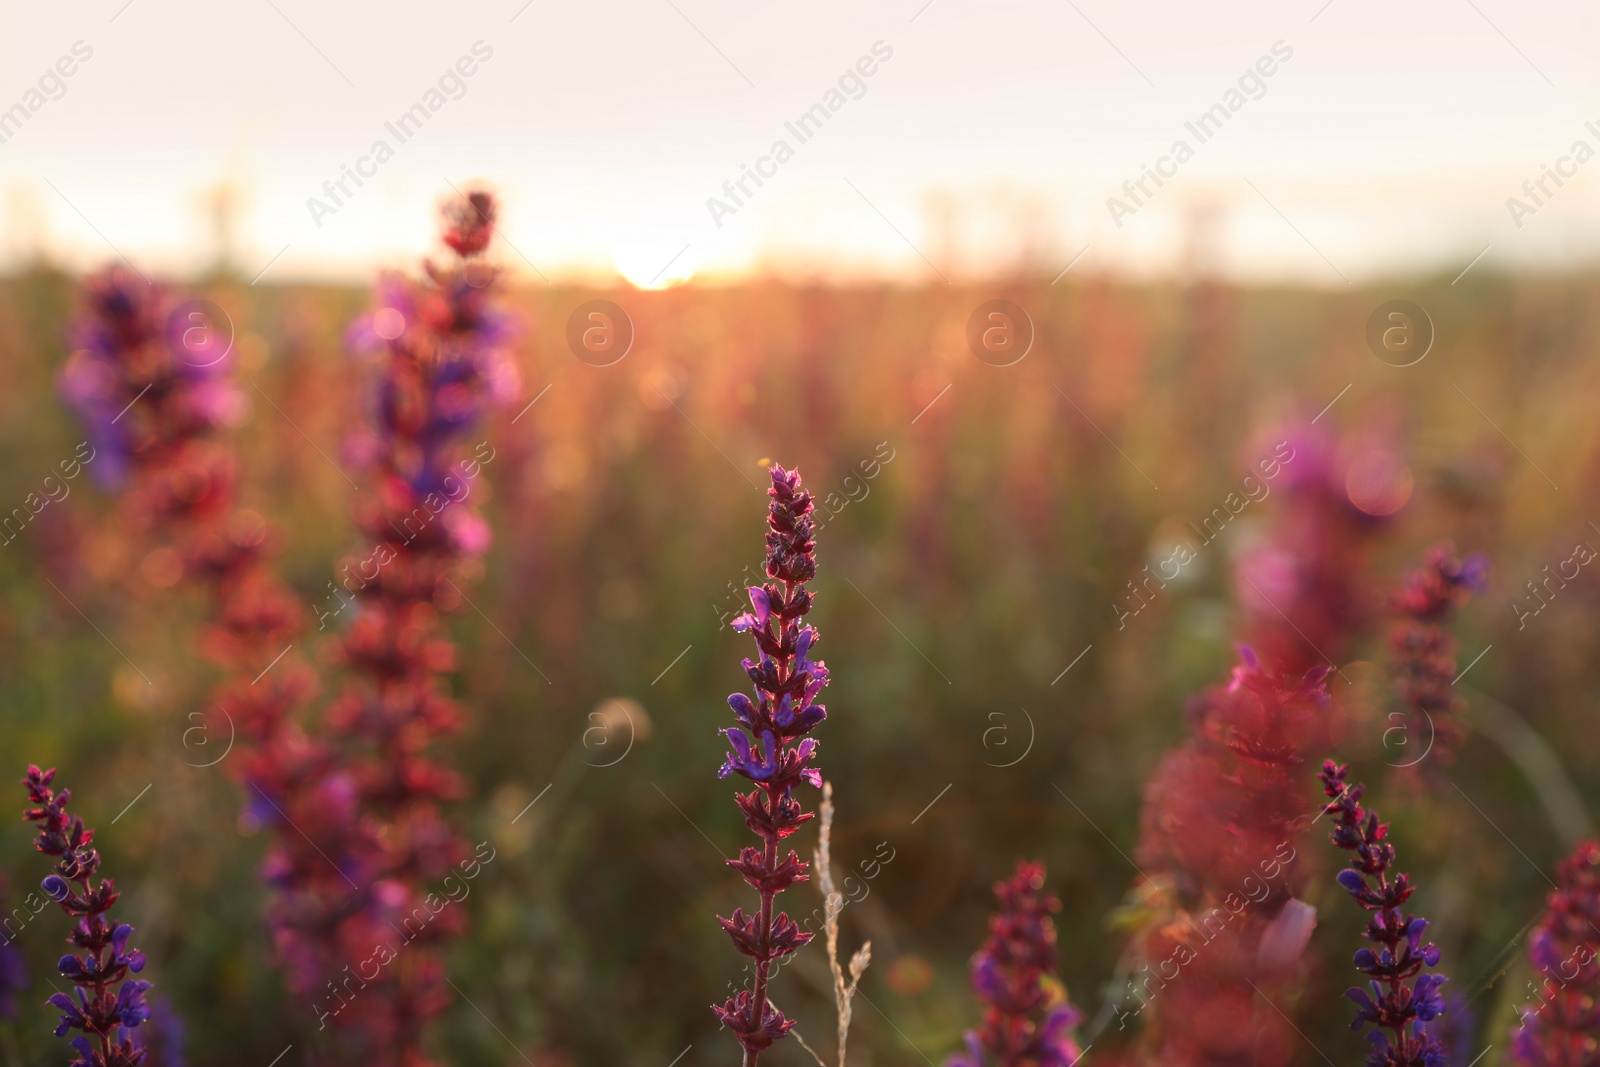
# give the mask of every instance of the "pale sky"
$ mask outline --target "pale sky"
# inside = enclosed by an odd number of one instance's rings
[[[455,184],[483,179],[503,193],[507,262],[532,277],[620,272],[641,283],[765,270],[787,275],[955,281],[1023,266],[1048,278],[1065,268],[1161,274],[1180,267],[1196,218],[1209,217],[1208,258],[1240,278],[1288,278],[1331,286],[1420,269],[1538,268],[1591,260],[1600,244],[1599,160],[1568,160],[1535,201],[1522,189],[1584,142],[1600,150],[1600,10],[1565,0],[1348,0],[1193,2],[907,0],[794,4],[713,0],[475,0],[439,5],[253,0],[89,0],[83,4],[14,7],[0,54],[0,270],[37,248],[76,268],[122,253],[146,269],[180,274],[201,268],[217,254],[205,204],[224,183],[237,191],[237,268],[273,280],[359,276],[379,265],[408,265],[430,245],[434,203]],[[1192,151],[1158,189],[1149,178],[1137,204],[1122,191],[1184,139]],[[370,174],[335,206],[322,187],[359,163]],[[1220,103],[1228,117],[1203,144],[1185,125]],[[385,126],[419,103],[428,117],[404,142]],[[819,103],[828,118],[803,141],[785,126]],[[758,165],[769,175],[731,200],[722,187]],[[1114,219],[1108,197],[1138,209]],[[362,161],[382,139],[393,156]],[[333,209],[313,218],[311,196]],[[733,209],[713,217],[711,196]],[[1510,196],[1530,209],[1513,219]]]

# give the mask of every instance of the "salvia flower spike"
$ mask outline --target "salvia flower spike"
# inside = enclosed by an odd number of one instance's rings
[[[495,453],[485,440],[468,460],[462,446],[491,408],[515,398],[519,380],[510,348],[516,319],[498,303],[498,269],[487,254],[497,210],[491,194],[475,191],[445,204],[443,240],[453,253],[444,263],[424,262],[425,280],[386,276],[378,285],[377,308],[354,323],[352,346],[372,362],[374,394],[367,425],[351,446],[374,490],[355,507],[365,557],[342,568],[356,609],[341,633],[336,656],[348,670],[348,684],[326,712],[327,735],[345,758],[332,808],[353,825],[373,828],[372,849],[340,857],[339,880],[349,860],[357,903],[340,914],[334,938],[360,974],[364,957],[377,969],[376,988],[346,1003],[333,982],[319,1001],[334,1024],[355,1029],[350,1045],[365,1061],[424,1067],[435,1062],[427,1050],[427,1027],[450,1006],[445,945],[464,931],[464,908],[441,906],[431,888],[471,854],[443,810],[465,793],[466,781],[443,763],[438,744],[459,727],[463,711],[451,696],[445,675],[456,669],[456,646],[443,636],[441,614],[466,598],[461,589],[490,543],[490,527],[471,499],[474,481]],[[390,958],[403,954],[403,961],[382,971]]]
[[[61,370],[58,387],[84,424],[92,452],[85,460],[93,477],[106,488],[133,490],[141,510],[154,519],[205,512],[231,475],[222,458],[205,449],[205,437],[242,416],[243,395],[227,380],[233,361],[203,312],[183,313],[189,305],[179,305],[163,287],[153,284],[120,263],[88,277],[83,284],[83,311],[74,322],[69,340],[73,353]]]
[[[1329,799],[1324,811],[1336,819],[1330,837],[1335,845],[1354,854],[1349,867],[1339,873],[1336,880],[1370,915],[1364,936],[1374,947],[1357,950],[1352,963],[1369,978],[1369,989],[1351,988],[1346,995],[1358,1006],[1352,1029],[1373,1026],[1368,1036],[1374,1047],[1366,1062],[1372,1067],[1445,1067],[1449,1056],[1439,1036],[1440,1025],[1428,1026],[1443,1015],[1445,1005],[1441,989],[1448,978],[1432,970],[1441,959],[1438,947],[1422,940],[1429,922],[1401,910],[1414,889],[1407,873],[1390,874],[1396,852],[1387,839],[1389,827],[1375,813],[1360,806],[1365,785],[1347,783],[1348,768],[1327,760],[1319,776]]]
[[[1521,1021],[1511,1040],[1512,1059],[1522,1067],[1589,1067],[1600,1062],[1600,1016],[1595,1009],[1600,1000],[1600,844],[1592,841],[1583,843],[1559,868],[1556,889],[1550,893],[1546,910],[1528,939],[1528,953],[1537,978],[1528,984],[1538,1000],[1521,1008]]]
[[[982,1026],[965,1034],[966,1053],[951,1057],[947,1067],[1071,1067],[1084,1055],[1072,1033],[1084,1016],[1068,1000],[1057,975],[1056,929],[1050,915],[1061,908],[1055,895],[1045,890],[1045,866],[1020,861],[1013,876],[993,886],[1000,908],[990,919],[988,939],[970,961],[973,990],[987,1006]]]
[[[1400,716],[1403,738],[1434,738],[1426,750],[1448,761],[1462,738],[1459,716],[1465,704],[1453,685],[1457,676],[1456,643],[1444,627],[1472,592],[1481,593],[1487,585],[1488,561],[1482,554],[1458,559],[1453,546],[1446,541],[1425,551],[1422,566],[1406,574],[1393,605],[1399,617],[1389,636],[1391,667],[1399,710],[1390,717]]]
[[[239,506],[245,490],[237,476],[238,450],[218,433],[241,413],[242,397],[232,379],[233,364],[204,313],[180,303],[119,264],[92,276],[83,283],[83,311],[72,330],[74,352],[61,373],[61,386],[96,449],[83,459],[124,497],[120,516],[142,535],[141,552],[155,544],[179,563],[174,577],[209,589],[214,606],[199,647],[225,673],[204,713],[192,713],[182,742],[187,750],[207,743],[208,725],[237,724],[240,752],[222,766],[243,784],[247,801],[244,824],[268,827],[272,842],[264,866],[269,889],[264,919],[296,994],[315,993],[350,955],[329,936],[351,909],[345,872],[376,847],[341,797],[350,791],[348,772],[338,767],[338,753],[302,729],[300,711],[318,686],[317,674],[296,652],[305,620],[297,594],[278,577],[270,563],[273,533],[260,514]],[[174,1063],[180,1037],[176,1015],[158,1008],[154,1020],[136,1035],[152,1067]],[[312,827],[316,840],[292,828]]]
[[[1258,1067],[1286,1067],[1302,1049],[1296,1018],[1309,969],[1300,963],[1316,923],[1316,909],[1303,898],[1310,866],[1297,858],[1308,836],[1308,769],[1346,728],[1347,711],[1329,687],[1336,665],[1364,639],[1373,620],[1367,578],[1370,541],[1379,523],[1350,502],[1342,454],[1365,447],[1357,440],[1339,443],[1314,426],[1287,427],[1263,472],[1281,471],[1276,507],[1260,538],[1243,548],[1234,571],[1240,618],[1239,663],[1226,684],[1211,687],[1189,702],[1187,741],[1167,753],[1145,787],[1138,860],[1142,875],[1129,900],[1134,955],[1143,978],[1129,976],[1117,1027],[1140,1015],[1153,1062],[1191,1067],[1234,1067],[1246,1053]],[[1219,919],[1229,935],[1216,936]],[[1264,1009],[1263,998],[1283,1010]]]
[[[138,1067],[146,1062],[146,1050],[118,1030],[132,1030],[150,1018],[151,1008],[145,997],[152,983],[131,977],[144,969],[144,953],[128,946],[134,927],[109,921],[107,913],[119,897],[112,879],[95,880],[101,859],[93,844],[93,831],[65,811],[71,790],[55,791],[50,787],[56,771],[30,766],[24,781],[31,802],[40,806],[26,810],[23,818],[39,824],[38,850],[56,858],[55,872],[43,880],[42,889],[77,921],[68,941],[79,951],[60,958],[59,973],[74,984],[74,997],[58,991],[46,1001],[62,1012],[55,1034],[60,1037],[75,1029],[84,1033],[70,1042],[78,1054],[69,1062],[75,1067]]]
[[[727,700],[739,725],[723,731],[731,748],[718,777],[738,774],[756,786],[747,794],[735,794],[749,829],[761,839],[761,848],[745,846],[737,859],[727,861],[761,895],[758,913],[750,916],[736,908],[731,918],[718,918],[738,950],[754,960],[754,984],[713,1009],[720,1021],[740,1039],[746,1067],[753,1067],[760,1053],[794,1026],[766,997],[772,962],[791,954],[812,938],[784,913],[774,915],[774,897],[798,881],[806,880],[806,865],[792,849],[782,858],[779,843],[812,818],[794,792],[801,782],[820,788],[820,771],[810,765],[818,743],[807,736],[826,716],[825,706],[814,702],[829,679],[825,664],[811,658],[818,632],[803,621],[814,600],[804,585],[816,575],[811,493],[802,489],[799,473],[774,465],[769,470],[771,479],[765,584],[748,589],[753,610],[731,621],[732,628],[755,638],[759,658],[742,662],[755,694],[734,693]]]

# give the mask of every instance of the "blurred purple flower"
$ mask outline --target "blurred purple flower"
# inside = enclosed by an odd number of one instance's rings
[[[488,194],[475,192],[446,206],[446,242],[460,254],[460,260],[444,268],[425,263],[428,279],[417,283],[397,273],[384,274],[375,288],[375,309],[354,322],[346,335],[349,350],[375,361],[374,426],[350,444],[350,450],[401,475],[417,497],[449,493],[446,483],[460,438],[493,408],[511,402],[520,392],[520,377],[509,346],[519,331],[518,319],[492,300],[497,271],[479,256],[492,232],[495,206]],[[473,227],[463,220],[476,212],[489,221]]]
[[[25,959],[21,950],[13,943],[9,941],[0,946],[0,1020],[11,1020],[17,1018],[18,996],[29,984]]]
[[[329,976],[317,963],[331,945],[340,957],[368,953],[433,896],[426,886],[469,852],[442,814],[443,803],[461,797],[465,784],[434,752],[438,739],[458,728],[462,715],[442,675],[456,669],[455,646],[440,634],[440,612],[463,600],[471,560],[490,546],[491,528],[468,499],[473,477],[494,455],[482,443],[471,461],[463,457],[462,442],[491,408],[513,400],[520,386],[510,347],[517,323],[496,301],[498,271],[484,254],[493,231],[494,201],[487,193],[475,192],[446,204],[444,241],[455,253],[443,266],[424,262],[426,278],[414,281],[393,273],[379,278],[371,311],[351,325],[349,347],[370,362],[372,393],[368,421],[348,442],[346,451],[365,469],[372,492],[356,504],[355,521],[365,539],[362,581],[336,650],[353,677],[324,719],[332,750],[349,757],[321,795],[306,797],[322,825],[342,829],[320,867],[284,866],[272,872],[286,888],[286,906],[279,910],[278,946],[300,982],[313,990]],[[450,908],[428,925],[427,939],[407,949],[407,966],[394,968],[346,1011],[342,999],[316,994],[338,1026],[353,1030],[351,1047],[378,1051],[383,1062],[426,1067],[428,1022],[449,1007],[444,944],[464,929],[464,910]],[[328,903],[314,923],[292,901],[301,894]],[[350,895],[326,877],[330,869],[347,885],[366,887]]]
[[[1060,909],[1059,899],[1045,889],[1045,869],[1042,864],[1019,862],[1014,876],[993,886],[1001,908],[990,918],[988,939],[971,960],[971,986],[987,1007],[981,1027],[965,1034],[966,1051],[950,1058],[946,1067],[1072,1067],[1084,1054],[1072,1032],[1084,1017],[1068,1000],[1057,976],[1056,930],[1050,914]]]
[[[1431,739],[1426,753],[1435,753],[1448,763],[1461,739],[1462,729],[1457,721],[1464,704],[1454,685],[1457,674],[1456,642],[1443,626],[1472,593],[1485,590],[1489,564],[1482,554],[1459,559],[1452,544],[1444,542],[1425,551],[1422,566],[1407,573],[1394,602],[1400,618],[1389,634],[1390,668],[1399,705],[1398,715],[1402,724],[1386,730],[1384,735],[1399,730],[1408,745],[1411,738]]]
[[[1600,1012],[1595,1008],[1600,1001],[1600,842],[1583,842],[1559,867],[1556,887],[1549,895],[1546,909],[1529,938],[1529,958],[1536,973],[1538,1002],[1524,1006],[1520,1012],[1521,1022],[1511,1039],[1512,1059],[1521,1067],[1565,1067],[1594,1064],[1600,1057]]]
[[[193,311],[205,321],[203,327],[192,327],[166,291],[119,263],[91,276],[82,284],[84,310],[72,327],[69,340],[73,352],[59,373],[59,392],[81,419],[96,456],[89,469],[99,485],[112,490],[122,490],[134,469],[143,464],[170,462],[173,453],[216,428],[236,421],[244,413],[244,398],[226,378],[231,361],[226,352],[212,352],[222,336],[205,311]],[[196,351],[191,337],[200,337],[203,351]]]
[[[1260,535],[1242,541],[1235,562],[1235,598],[1241,614],[1241,636],[1258,652],[1269,673],[1298,674],[1315,665],[1340,661],[1370,622],[1372,598],[1365,584],[1367,545],[1388,520],[1365,512],[1352,503],[1346,482],[1352,454],[1368,450],[1371,444],[1355,434],[1341,441],[1317,425],[1291,423],[1257,440],[1249,453],[1279,499],[1271,521]]]
[[[164,997],[153,1001],[149,1022],[133,1033],[132,1040],[135,1046],[144,1051],[146,1067],[188,1067],[186,1052],[187,1040],[187,1027]]]

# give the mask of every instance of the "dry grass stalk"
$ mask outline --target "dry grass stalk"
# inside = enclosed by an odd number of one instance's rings
[[[823,782],[823,797],[820,807],[820,833],[814,864],[824,901],[826,943],[828,960],[834,981],[834,989],[838,1018],[838,1067],[845,1067],[847,1036],[852,1014],[852,1001],[862,976],[871,960],[871,943],[866,940],[850,959],[848,965],[848,983],[838,957],[838,918],[846,902],[834,883],[831,870],[830,839],[834,811],[831,782]]]

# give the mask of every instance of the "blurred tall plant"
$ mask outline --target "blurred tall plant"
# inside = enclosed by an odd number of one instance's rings
[[[1309,872],[1299,854],[1314,811],[1308,766],[1339,734],[1341,710],[1329,688],[1337,663],[1375,618],[1365,571],[1367,539],[1379,524],[1353,505],[1345,488],[1340,446],[1310,426],[1289,434],[1279,505],[1265,534],[1248,545],[1235,570],[1244,642],[1230,680],[1194,699],[1186,711],[1190,740],[1164,757],[1145,789],[1139,852],[1143,878],[1120,914],[1133,926],[1138,972],[1131,984],[1138,1015],[1151,1008],[1145,1037],[1163,1064],[1270,1067],[1290,1062],[1298,1037],[1290,1017],[1305,969],[1297,965],[1316,923],[1316,910],[1302,899]],[[1253,1010],[1260,997],[1277,1010]]]
[[[1559,866],[1556,887],[1549,895],[1546,908],[1529,938],[1528,956],[1537,977],[1529,984],[1538,999],[1520,1009],[1520,1021],[1511,1039],[1512,1059],[1521,1067],[1593,1067],[1600,1062],[1600,843],[1585,842]]]
[[[989,936],[971,961],[971,986],[986,1006],[982,1025],[965,1033],[966,1053],[949,1058],[948,1067],[1073,1067],[1084,1055],[1072,1031],[1084,1017],[1068,998],[1057,974],[1056,929],[1051,915],[1061,909],[1059,899],[1045,888],[1045,867],[1040,863],[1019,862],[1014,875],[993,885],[1000,909],[989,920]]]
[[[205,754],[224,734],[243,743],[225,768],[246,791],[245,824],[272,832],[264,872],[273,891],[267,905],[267,924],[296,993],[311,995],[339,968],[328,935],[347,909],[347,869],[376,846],[350,818],[340,818],[344,789],[335,754],[312,738],[300,724],[304,706],[318,688],[317,675],[295,651],[306,621],[298,599],[271,567],[272,531],[263,516],[241,505],[236,450],[219,432],[235,421],[242,399],[230,378],[235,358],[228,331],[212,320],[218,309],[198,301],[182,301],[123,266],[112,266],[86,280],[71,340],[76,348],[59,375],[62,393],[81,418],[97,451],[89,466],[104,486],[120,495],[118,514],[136,532],[143,573],[165,587],[188,581],[208,589],[212,608],[199,647],[224,673],[203,710],[190,713],[185,748]]]
[[[389,274],[378,282],[374,309],[353,324],[350,346],[370,363],[372,396],[367,422],[350,449],[367,475],[368,490],[353,510],[363,540],[355,569],[341,568],[354,610],[338,641],[338,657],[350,677],[325,717],[330,742],[341,751],[342,803],[375,845],[355,879],[362,891],[339,925],[336,941],[351,948],[359,990],[350,990],[370,1053],[406,1067],[432,1063],[424,1047],[428,1023],[448,1005],[443,947],[464,929],[463,911],[432,888],[472,855],[443,814],[443,805],[463,795],[463,781],[439,762],[436,743],[460,726],[461,712],[443,676],[455,666],[455,647],[441,634],[441,613],[460,606],[491,539],[488,525],[469,497],[493,449],[464,459],[464,440],[493,406],[515,399],[520,382],[508,348],[516,322],[494,300],[499,271],[485,254],[494,235],[497,206],[491,194],[476,190],[445,205],[443,239],[454,255],[442,265],[426,261],[420,282]],[[376,957],[376,973],[362,969]]]

